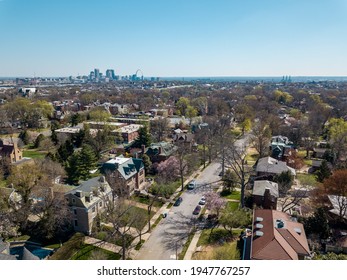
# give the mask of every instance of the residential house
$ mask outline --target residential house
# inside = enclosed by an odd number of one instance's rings
[[[174,129],[174,133],[172,137],[173,141],[174,144],[179,145],[183,145],[188,148],[191,149],[191,148],[196,146],[194,134],[184,131],[180,133],[176,133]]]
[[[171,156],[177,151],[177,147],[171,143],[165,142],[160,142],[158,143],[153,143],[148,147],[146,151],[145,152],[145,147],[142,147],[143,151],[146,155],[148,155],[152,162],[153,163],[158,163],[166,160]]]
[[[82,232],[86,234],[90,234],[92,229],[94,218],[100,213],[104,212],[106,208],[106,203],[112,200],[112,190],[110,186],[103,175],[99,177],[96,177],[82,183],[77,187],[65,193],[65,198],[67,202],[72,213],[71,217],[73,226],[75,231]]]
[[[327,152],[331,149],[328,148],[328,143],[325,141],[320,141],[322,142],[317,142],[315,143],[315,147],[313,149],[313,156],[314,158],[323,159],[326,153]]]
[[[145,182],[145,174],[144,165],[142,159],[134,158],[117,157],[104,163],[102,167],[102,171],[107,175],[115,179],[112,183],[110,180],[111,188],[113,183],[115,188],[119,187],[126,192],[119,195],[129,196],[136,191],[140,191],[144,189],[146,185]]]
[[[277,200],[279,196],[278,184],[277,183],[265,180],[254,181],[253,191],[252,193],[253,203],[260,207],[264,208],[265,209],[272,209],[276,210],[277,208]]]
[[[252,238],[250,254],[250,259],[255,260],[301,260],[311,255],[303,225],[287,214],[282,212],[268,209],[256,209],[253,214],[253,223]]]
[[[19,149],[18,144],[14,142],[7,144],[5,144],[1,139],[0,142],[0,158],[7,158],[11,163],[15,163],[21,160],[22,160],[23,157],[21,149]]]
[[[270,149],[271,153],[271,157],[281,160],[283,160],[290,155],[294,148],[293,142],[289,141],[288,137],[282,136],[278,135],[280,136],[273,136],[271,140]]]
[[[283,172],[289,171],[293,177],[297,174],[296,173],[295,169],[288,166],[286,162],[280,161],[271,157],[267,156],[269,157],[260,158],[257,162],[255,172],[256,170],[256,176],[259,178],[268,179],[272,179],[275,175],[279,175]]]

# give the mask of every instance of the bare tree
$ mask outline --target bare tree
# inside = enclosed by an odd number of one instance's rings
[[[269,146],[271,138],[271,131],[268,125],[262,121],[258,121],[254,126],[252,130],[251,139],[257,152],[259,153],[259,158],[261,158],[267,155],[269,150]]]
[[[187,172],[188,166],[187,158],[187,154],[189,150],[185,145],[184,143],[180,143],[176,152],[176,157],[178,161],[179,175],[180,175],[181,183],[181,189],[183,192],[184,188],[184,177]]]
[[[236,183],[240,186],[241,190],[241,208],[244,208],[245,204],[245,189],[248,182],[251,169],[248,165],[246,159],[247,153],[247,149],[246,144],[237,142],[234,138],[226,147],[226,166],[232,170],[236,175],[237,180]]]
[[[151,134],[157,142],[163,141],[164,138],[169,128],[169,120],[166,118],[162,117],[152,121],[151,122],[150,130]]]

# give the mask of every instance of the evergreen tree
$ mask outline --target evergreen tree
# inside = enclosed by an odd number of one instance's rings
[[[148,155],[144,154],[142,157],[143,165],[144,163],[145,173],[147,174],[149,173],[151,169],[152,163]]]
[[[34,144],[34,148],[39,148],[41,141],[45,139],[45,136],[43,134],[39,134],[36,139]]]
[[[144,126],[140,128],[138,132],[139,132],[139,135],[136,139],[133,145],[133,147],[141,148],[142,145],[149,146],[151,143],[151,135],[150,135],[146,126]]]
[[[329,178],[331,174],[331,172],[326,160],[323,160],[323,161],[316,174],[316,177],[317,181],[322,183],[324,180],[325,179]]]
[[[74,150],[74,147],[71,141],[69,140],[68,140],[58,148],[57,152],[56,157],[60,163],[65,164],[69,157],[73,154]]]
[[[68,183],[71,184],[77,185],[79,181],[79,165],[78,167],[79,161],[79,156],[77,152],[69,157],[69,159],[65,167],[66,172],[68,177],[67,180]]]
[[[30,141],[30,138],[28,133],[27,130],[25,130],[21,132],[20,133],[18,137],[22,140],[25,145],[28,145]]]
[[[79,178],[83,180],[87,180],[90,176],[90,172],[91,170],[96,168],[97,159],[95,153],[93,149],[90,145],[84,144],[81,151],[79,152],[78,156]]]

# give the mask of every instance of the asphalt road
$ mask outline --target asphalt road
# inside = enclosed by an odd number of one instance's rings
[[[203,195],[211,189],[210,183],[220,180],[219,174],[221,170],[220,163],[211,163],[196,179],[197,185],[195,189],[190,191],[189,189],[182,194],[183,202],[177,207],[173,206],[168,213],[168,216],[162,220],[159,224],[153,231],[148,239],[141,248],[136,258],[140,260],[165,260],[176,259],[176,253],[178,254],[182,251],[182,247],[185,243],[190,229],[192,225],[196,220],[196,216],[192,214],[195,207],[197,206],[200,199]]]

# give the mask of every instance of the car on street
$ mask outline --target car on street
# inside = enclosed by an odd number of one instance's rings
[[[196,186],[196,182],[197,181],[194,180],[190,181],[187,188],[190,190],[193,190]]]
[[[199,205],[205,205],[206,201],[205,197],[202,197],[199,202]]]
[[[193,215],[198,215],[199,214],[201,210],[201,206],[199,205],[197,205],[194,210],[193,213]]]
[[[174,206],[179,206],[183,200],[182,197],[178,197],[174,204]]]

